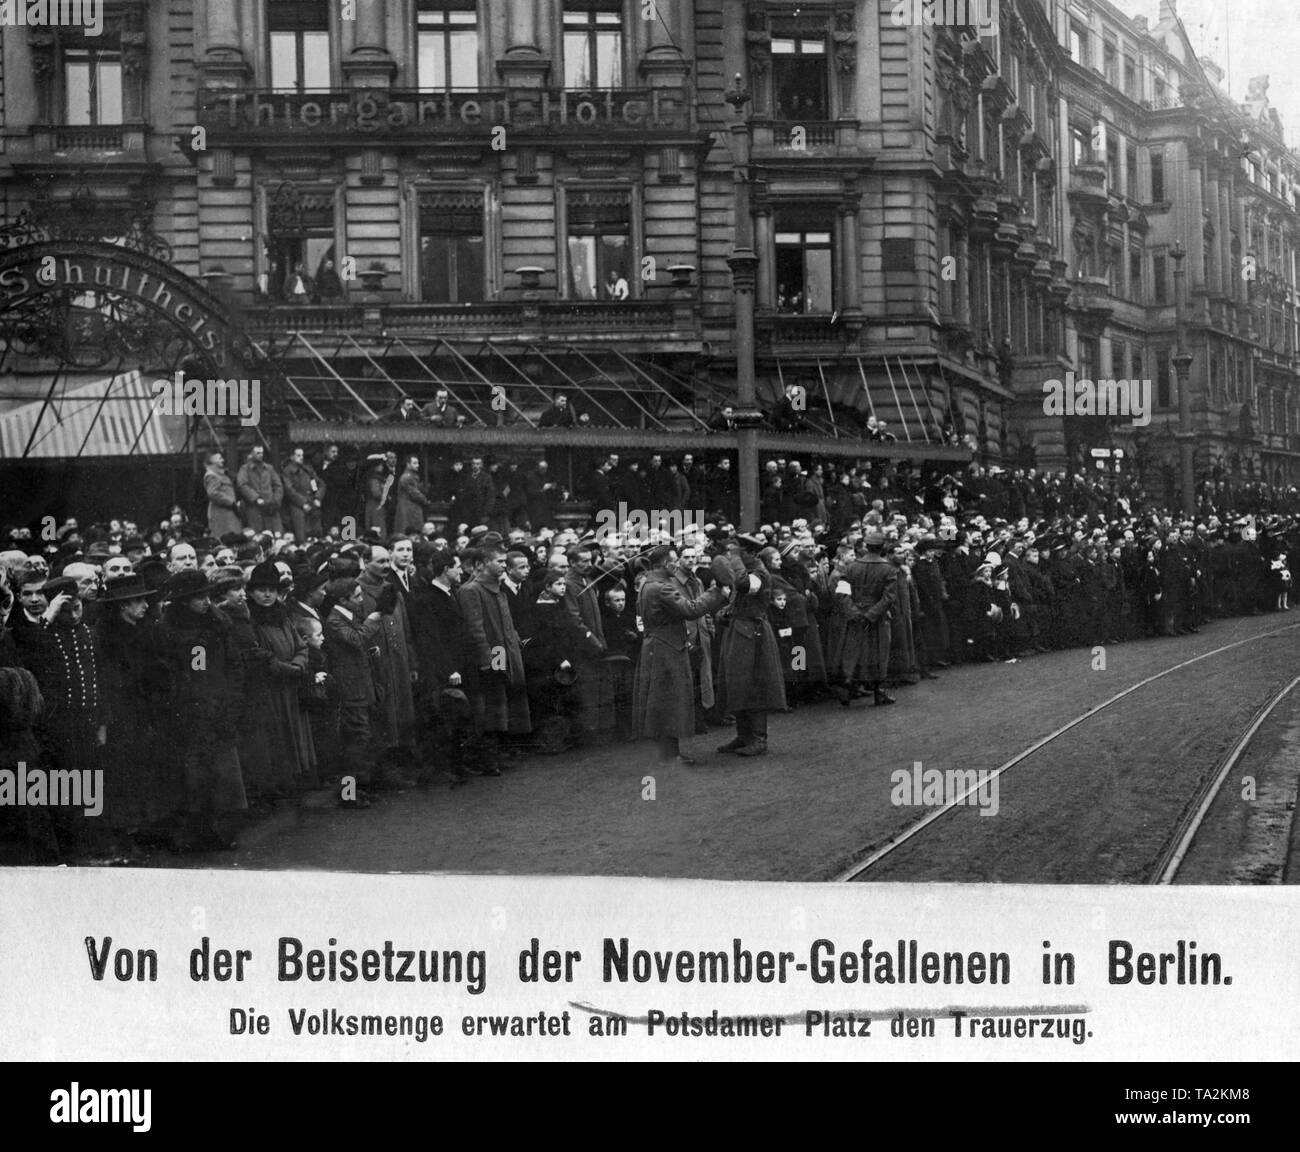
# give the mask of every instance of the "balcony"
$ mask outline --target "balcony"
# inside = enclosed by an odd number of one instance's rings
[[[142,176],[157,169],[158,165],[149,158],[146,142],[150,134],[150,127],[141,121],[127,124],[97,125],[33,125],[27,135],[12,133],[7,143],[6,160],[19,172],[56,173],[71,169],[80,170],[92,165],[99,176],[109,179]]]
[[[525,139],[585,140],[608,144],[689,131],[693,125],[692,106],[684,88],[667,87],[580,91],[555,88],[469,91],[435,93],[395,89],[350,89],[285,93],[268,90],[201,89],[197,95],[197,123],[208,131],[209,141],[225,145],[244,143],[314,143],[382,140],[428,144],[431,138],[448,138],[487,143],[498,126]]]
[[[1107,169],[1105,164],[1097,162],[1084,162],[1073,166],[1070,171],[1070,180],[1068,194],[1071,200],[1104,209],[1109,206],[1109,197],[1107,193]]]

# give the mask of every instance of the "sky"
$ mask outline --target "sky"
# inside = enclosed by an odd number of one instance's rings
[[[1175,6],[1199,55],[1211,57],[1229,73],[1222,84],[1237,103],[1244,101],[1250,78],[1266,74],[1271,78],[1267,96],[1281,117],[1288,147],[1300,147],[1300,16],[1300,7],[1295,0],[1178,0]],[[1159,0],[1110,0],[1127,15],[1146,15],[1154,26],[1159,14]]]

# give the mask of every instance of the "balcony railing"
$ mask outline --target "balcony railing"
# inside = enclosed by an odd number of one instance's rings
[[[570,133],[603,141],[690,129],[693,110],[685,90],[675,87],[577,91],[556,88],[438,92],[392,89],[354,89],[296,92],[202,88],[199,92],[197,121],[212,137],[305,141],[329,137],[394,138],[427,142],[432,137],[489,138],[497,126],[524,135]]]
[[[802,147],[833,147],[837,142],[836,133],[837,121],[773,121],[772,128],[774,146],[801,151],[798,141],[802,141]]]
[[[402,303],[315,305],[265,304],[245,310],[245,321],[253,332],[264,334],[299,331],[338,334],[360,331],[377,320],[383,330],[399,334],[460,335],[471,333],[516,333],[542,331],[577,335],[607,333],[670,332],[681,328],[683,311],[675,302],[638,300],[625,302],[548,300],[544,301],[497,301],[463,305],[450,304]]]
[[[58,126],[53,131],[53,148],[57,151],[121,151],[124,146],[124,128],[120,126]]]
[[[830,314],[769,313],[755,317],[755,330],[771,344],[843,344],[848,334],[847,329]]]

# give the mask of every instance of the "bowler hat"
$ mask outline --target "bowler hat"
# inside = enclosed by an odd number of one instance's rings
[[[184,570],[173,575],[167,582],[163,590],[165,598],[169,601],[181,601],[211,594],[211,589],[207,578],[202,572],[195,570]]]
[[[137,574],[126,574],[108,579],[98,597],[99,602],[124,601],[152,597],[158,594],[156,590],[150,590],[143,577]]]
[[[766,547],[769,543],[766,539],[755,534],[743,533],[737,533],[734,538],[737,544],[746,549],[754,551],[758,551]]]

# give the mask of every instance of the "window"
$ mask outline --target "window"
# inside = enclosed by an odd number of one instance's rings
[[[1153,255],[1153,297],[1156,304],[1164,305],[1169,302],[1167,275],[1167,257],[1162,254]]]
[[[1137,66],[1133,57],[1126,54],[1123,59],[1123,88],[1125,95],[1134,100],[1138,100]]]
[[[263,294],[274,299],[295,303],[329,302],[342,296],[335,250],[335,194],[333,189],[301,189],[286,182],[277,189],[268,204],[265,279],[260,285]]]
[[[433,303],[469,303],[481,301],[485,295],[485,257],[482,195],[478,192],[447,192],[425,191],[419,196],[419,257],[421,300]]]
[[[566,89],[618,88],[622,83],[622,37],[620,0],[564,0],[563,22],[564,34],[564,72]]]
[[[1111,344],[1111,378],[1127,378],[1126,363],[1128,352],[1126,343],[1122,340],[1112,339]]]
[[[1092,158],[1091,133],[1087,129],[1077,126],[1072,126],[1070,130],[1072,164],[1076,166],[1090,162]]]
[[[331,83],[328,0],[271,0],[268,13],[271,85],[276,92],[298,92],[330,89]]]
[[[828,80],[825,39],[820,37],[774,35],[771,42],[774,107],[775,118],[788,121],[827,120],[829,116]]]
[[[1164,168],[1163,163],[1164,158],[1161,152],[1151,151],[1150,156],[1150,171],[1151,203],[1163,202],[1165,198]]]
[[[1117,135],[1108,131],[1106,145],[1106,162],[1108,187],[1112,193],[1117,193],[1119,189],[1120,144]]]
[[[116,45],[101,47],[70,47],[63,51],[63,66],[65,90],[65,123],[69,125],[115,125],[123,123],[122,80],[122,63],[120,51]]]
[[[478,83],[478,53],[479,43],[475,0],[419,0],[417,14],[417,67],[418,86],[421,92],[445,92],[455,90],[476,90]]]
[[[1091,62],[1088,33],[1083,27],[1071,22],[1069,40],[1071,58],[1077,63],[1087,67]]]
[[[566,195],[567,235],[570,298],[579,299],[627,299],[626,289],[634,284],[631,236],[631,193],[625,189],[582,189],[568,191]]]
[[[1129,294],[1131,299],[1141,299],[1143,292],[1143,251],[1139,249],[1131,249],[1129,255]]]
[[[1157,76],[1154,79],[1154,104],[1157,109],[1163,108],[1166,102],[1168,95],[1168,85],[1164,78]]]
[[[775,262],[778,310],[791,313],[825,313],[833,311],[833,246],[834,224],[831,210],[788,209],[777,213],[775,232]]]
[[[1170,408],[1172,404],[1172,390],[1170,378],[1171,364],[1169,351],[1159,351],[1156,355],[1156,369],[1157,375],[1155,404],[1157,408]]]
[[[1118,87],[1119,82],[1118,49],[1115,42],[1108,39],[1104,42],[1103,55],[1103,74],[1107,82],[1113,86]]]
[[[1120,296],[1122,292],[1123,262],[1122,256],[1123,252],[1120,242],[1113,242],[1108,245],[1107,275],[1109,291],[1114,296]]]
[[[1126,185],[1124,191],[1125,195],[1133,199],[1138,199],[1139,186],[1138,163],[1138,153],[1136,145],[1130,140],[1126,145],[1125,153],[1126,169]]]

